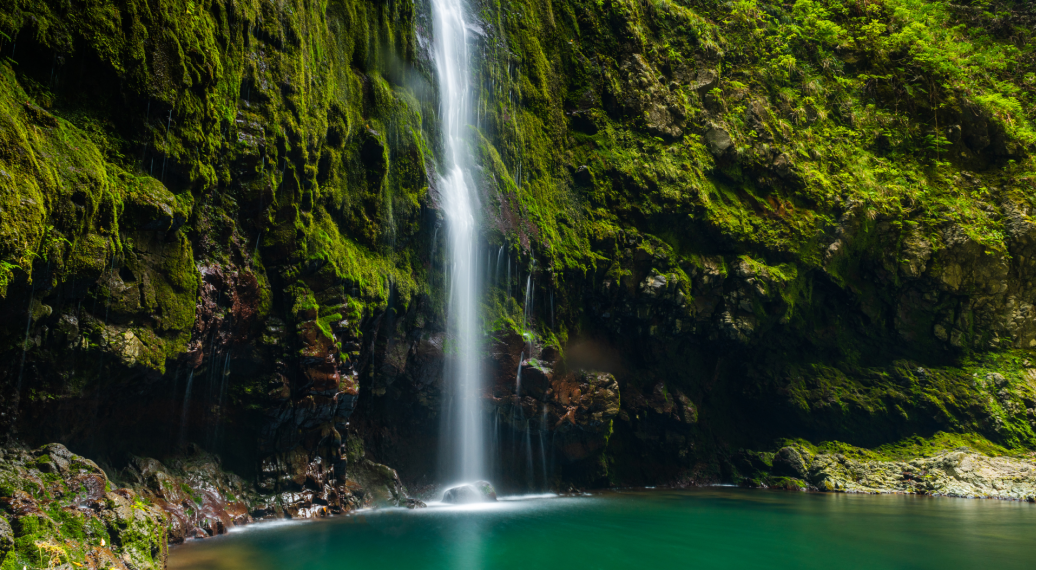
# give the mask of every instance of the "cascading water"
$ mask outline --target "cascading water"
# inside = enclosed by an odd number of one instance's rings
[[[181,421],[179,439],[179,444],[186,444],[187,424],[188,414],[194,373],[194,369],[189,371],[189,372],[181,416]]]
[[[483,420],[480,408],[481,382],[478,349],[478,282],[476,274],[479,252],[477,245],[477,201],[468,179],[469,165],[466,136],[470,115],[469,62],[465,11],[461,0],[434,0],[432,4],[436,64],[440,97],[440,116],[445,155],[439,184],[441,205],[446,218],[451,272],[448,309],[448,328],[454,343],[454,353],[448,361],[447,382],[451,394],[447,417],[446,475],[455,479],[471,481],[485,476]]]

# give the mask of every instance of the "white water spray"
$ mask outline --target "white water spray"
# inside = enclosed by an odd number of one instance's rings
[[[480,408],[481,386],[478,344],[478,325],[477,302],[479,297],[477,271],[479,251],[477,247],[477,199],[468,182],[469,161],[466,146],[466,132],[471,113],[469,78],[470,73],[465,16],[462,0],[433,0],[433,10],[435,52],[440,100],[440,115],[445,154],[443,165],[443,176],[439,181],[441,204],[446,218],[451,269],[448,325],[450,334],[454,341],[454,354],[449,359],[446,380],[451,392],[446,437],[448,441],[447,475],[458,480],[472,481],[485,476],[483,420]]]

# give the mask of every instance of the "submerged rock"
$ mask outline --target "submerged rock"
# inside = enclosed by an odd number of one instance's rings
[[[451,504],[463,504],[483,502],[493,502],[497,501],[497,496],[493,487],[489,482],[483,481],[477,481],[475,482],[451,488],[445,491],[443,497],[443,502]]]

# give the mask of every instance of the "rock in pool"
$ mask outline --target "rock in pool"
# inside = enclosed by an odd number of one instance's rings
[[[444,503],[455,504],[462,504],[482,502],[493,502],[497,501],[497,496],[493,487],[489,482],[483,481],[477,481],[475,482],[451,488],[445,491],[442,499]]]

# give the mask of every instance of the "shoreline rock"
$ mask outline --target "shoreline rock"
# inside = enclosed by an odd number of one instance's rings
[[[737,459],[738,469],[744,467],[745,476],[741,481],[742,486],[780,488],[792,490],[873,494],[910,494],[967,498],[988,498],[1036,502],[1036,466],[1034,453],[1024,457],[1004,456],[990,456],[965,448],[939,452],[935,455],[905,460],[877,460],[852,458],[840,453],[812,453],[809,449],[799,446],[787,446],[772,454],[757,452],[742,452]],[[754,462],[752,469],[746,468]]]
[[[934,456],[906,461],[859,461],[847,458],[840,454],[825,454],[817,456],[809,469],[809,479],[819,490],[865,493],[882,493],[889,492],[971,498],[990,498],[1036,502],[1036,468],[1035,459],[1008,457],[989,457],[972,451],[954,450]]]

